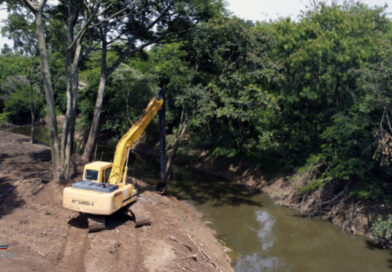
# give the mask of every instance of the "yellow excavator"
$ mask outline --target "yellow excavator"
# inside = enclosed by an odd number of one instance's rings
[[[110,215],[122,208],[129,206],[137,200],[137,191],[135,186],[126,182],[127,176],[129,154],[130,150],[134,145],[148,125],[164,104],[164,97],[161,90],[155,98],[154,96],[144,111],[142,116],[122,137],[117,144],[114,157],[113,162],[96,161],[89,163],[84,166],[83,179],[73,184],[69,187],[64,188],[63,195],[63,207],[86,215],[88,220],[89,231],[97,231],[105,228],[105,216]],[[138,215],[133,214],[135,218],[140,218],[139,225],[145,219],[142,214]]]

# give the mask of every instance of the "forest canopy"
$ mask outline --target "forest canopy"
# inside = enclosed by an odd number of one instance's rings
[[[172,12],[178,12],[178,20],[161,22],[157,27],[157,32],[133,33],[138,36],[133,48],[107,77],[97,136],[97,140],[114,143],[136,120],[149,99],[162,87],[167,90],[167,129],[169,137],[180,138],[185,150],[204,150],[212,157],[246,164],[251,168],[288,175],[301,171],[311,172],[312,179],[302,191],[310,191],[331,183],[341,184],[341,188],[349,184],[352,197],[389,201],[392,192],[390,163],[392,159],[392,21],[387,17],[383,8],[372,8],[359,3],[339,5],[322,4],[307,11],[296,21],[284,17],[275,21],[248,22],[227,14],[220,1],[209,1],[208,5],[202,7],[196,6],[175,6]],[[10,14],[2,33],[15,41],[13,49],[4,46],[0,59],[0,121],[17,124],[29,121],[29,87],[34,89],[36,115],[42,117],[46,114],[42,80],[36,71],[38,50],[26,50],[26,43],[31,39],[32,31],[18,10]],[[127,49],[127,44],[120,39],[111,42],[111,31],[106,41],[99,38],[100,29],[88,31],[81,45],[85,52],[80,56],[77,110],[77,129],[85,133],[85,140],[92,124],[98,89],[102,78],[102,60],[104,56],[107,67],[111,67]],[[66,114],[66,81],[63,70],[66,66],[65,49],[55,36],[66,32],[65,26],[59,27],[66,13],[64,7],[47,7],[48,19],[45,24],[57,114]],[[148,131],[147,141],[157,141],[158,128],[151,127]],[[99,50],[105,42],[108,47],[103,56]],[[141,41],[148,41],[145,46],[135,50]],[[146,18],[136,18],[134,25]],[[158,6],[166,1],[155,1]],[[91,47],[98,40],[97,47]],[[32,70],[37,76],[31,77]]]

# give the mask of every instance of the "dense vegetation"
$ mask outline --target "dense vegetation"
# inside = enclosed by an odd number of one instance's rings
[[[292,174],[298,171],[310,171],[313,179],[300,191],[308,192],[328,184],[340,184],[342,189],[348,184],[351,197],[390,203],[392,192],[390,163],[392,159],[392,91],[392,22],[385,14],[383,8],[370,8],[362,4],[320,5],[304,13],[298,21],[283,18],[272,22],[248,22],[228,15],[220,5],[211,6],[208,14],[202,21],[168,40],[130,54],[107,79],[99,130],[100,139],[115,141],[138,117],[148,100],[161,86],[167,90],[167,131],[189,149],[207,150],[210,156],[247,164],[268,171]],[[16,123],[29,120],[25,115],[28,110],[29,67],[34,67],[34,59],[23,55],[15,42],[15,51],[4,47],[0,63],[1,99],[0,104],[1,120]],[[88,133],[94,115],[95,99],[101,73],[101,54],[93,50],[81,58],[78,109],[81,129]],[[55,90],[58,113],[65,113],[65,83],[62,75],[65,61],[64,56],[51,52],[52,71],[57,77]],[[42,93],[39,87],[39,79],[35,79],[36,110],[44,115]],[[119,50],[107,51],[109,66],[117,59]],[[16,25],[9,19],[7,29],[2,31],[12,38]],[[153,125],[149,131],[149,140],[156,140],[157,130]],[[53,51],[58,46],[52,41]],[[118,42],[117,47],[125,46]]]

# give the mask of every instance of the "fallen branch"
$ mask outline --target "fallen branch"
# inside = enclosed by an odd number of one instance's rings
[[[210,263],[214,266],[217,271],[222,271],[219,267],[209,256],[204,250],[201,246],[199,246],[197,242],[188,234],[189,235],[187,235],[190,240],[198,247],[198,253],[200,252],[205,258]]]
[[[193,251],[192,247],[182,242],[177,240],[174,236],[169,236],[169,238],[168,236],[169,240],[176,242],[185,247],[190,251],[193,252]]]
[[[198,259],[196,254],[191,254],[193,255],[189,255],[189,256],[178,259],[178,260],[182,260],[191,259],[197,262]]]
[[[34,178],[30,179],[27,179],[18,181],[21,183],[28,183],[28,182],[32,183],[37,181],[42,182],[42,179],[40,178]]]

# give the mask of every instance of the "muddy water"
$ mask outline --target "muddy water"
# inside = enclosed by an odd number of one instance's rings
[[[233,260],[233,266],[236,271],[290,271],[295,272],[318,271],[342,271],[346,272],[357,271],[392,271],[392,255],[389,251],[377,249],[370,247],[363,238],[341,232],[337,227],[327,222],[315,219],[302,218],[290,209],[275,206],[266,195],[248,191],[239,185],[232,185],[226,180],[196,173],[189,169],[175,167],[170,186],[170,192],[193,206],[203,214],[204,221],[216,230],[217,236],[232,250],[230,254]],[[159,175],[159,167],[155,160],[133,156],[130,174],[152,183],[156,182]],[[19,127],[12,130],[14,132],[28,135],[29,130]],[[39,135],[45,135],[45,129],[39,129]],[[44,141],[45,137],[37,139]]]
[[[233,265],[237,271],[334,271],[391,271],[390,261],[392,257],[388,251],[373,249],[369,247],[364,239],[343,233],[332,224],[318,220],[298,217],[295,213],[288,209],[274,206],[265,195],[258,195],[251,198],[257,205],[242,204],[234,206],[228,205],[215,206],[212,202],[196,206],[205,215],[205,219],[213,222],[212,227],[217,231],[218,235],[235,253]]]
[[[236,271],[246,272],[251,271],[289,271],[296,272],[319,271],[349,272],[366,271],[392,271],[392,255],[389,251],[372,248],[363,238],[342,232],[339,228],[330,223],[316,219],[303,218],[293,211],[287,208],[275,206],[266,195],[247,191],[242,186],[232,185],[223,179],[199,174],[185,168],[176,168],[170,186],[171,193],[187,202],[202,213],[204,221],[216,231],[217,237],[221,240],[232,250],[230,254],[233,260],[233,266]],[[151,171],[151,160],[146,160],[144,164],[144,170],[140,171],[140,162],[131,169],[133,173],[152,182],[157,182],[158,167]]]

